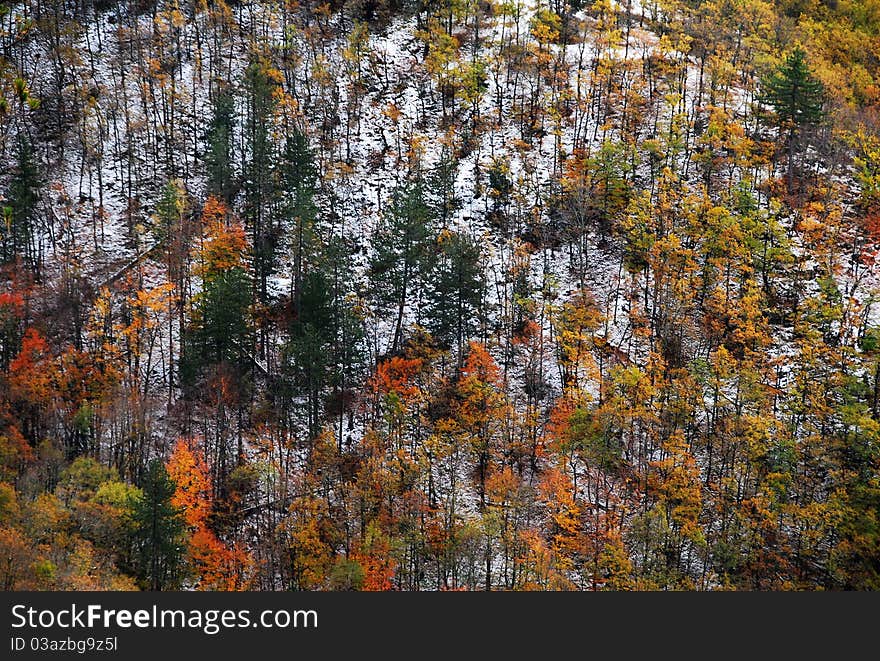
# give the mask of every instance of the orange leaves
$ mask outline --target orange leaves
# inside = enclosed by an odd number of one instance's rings
[[[471,379],[493,385],[500,386],[500,370],[484,345],[478,342],[471,342],[468,357],[462,370],[462,375],[466,380]]]
[[[206,234],[204,244],[198,255],[200,265],[197,269],[197,274],[203,277],[207,277],[212,274],[243,266],[248,247],[245,231],[241,223],[234,219],[230,218],[229,213],[224,203],[211,195],[205,203],[202,216]]]
[[[486,478],[486,491],[490,504],[504,505],[516,499],[517,493],[522,486],[521,480],[517,477],[512,469],[508,466],[504,466],[500,470],[494,471]]]
[[[571,419],[578,406],[577,402],[570,397],[561,397],[550,412],[549,419],[546,429],[547,436],[550,442],[551,449],[559,453],[564,454],[571,444]]]
[[[573,496],[573,486],[570,478],[557,469],[550,469],[543,476],[538,486],[539,492],[548,509],[550,520],[552,525],[551,536],[555,553],[558,557],[557,566],[567,568],[572,566],[572,557],[582,548],[579,519],[581,512]]]
[[[386,107],[383,109],[382,114],[389,119],[396,125],[400,120],[403,114],[399,107],[392,101],[388,103]]]
[[[28,328],[22,341],[22,348],[19,355],[10,365],[10,371],[19,371],[29,367],[33,367],[43,361],[50,354],[48,345],[40,333],[35,328]]]
[[[522,533],[521,537],[525,547],[524,553],[517,559],[517,563],[520,567],[522,575],[522,589],[528,591],[569,591],[577,588],[558,568],[558,559],[552,549],[548,548],[546,543],[539,533],[533,530],[527,530]]]
[[[53,390],[53,377],[56,371],[47,342],[35,328],[28,328],[22,341],[22,347],[18,356],[10,363],[8,377],[11,391],[13,396],[34,405],[47,405],[51,399]]]
[[[864,228],[873,244],[880,244],[880,212],[872,212],[867,214],[866,214],[862,222]]]
[[[19,429],[15,419],[6,406],[0,403],[0,479],[13,478],[20,464],[33,458],[33,452]]]
[[[501,415],[505,401],[499,368],[483,344],[471,342],[468,357],[461,371],[461,378],[457,387],[458,400],[456,418],[460,426],[465,430],[476,432],[485,432],[488,424]]]
[[[229,547],[216,538],[213,532],[206,528],[200,528],[193,534],[189,545],[191,558],[199,573],[198,589],[204,591],[240,591],[248,588],[247,577],[251,563],[251,558],[245,551]]]
[[[175,445],[167,464],[167,468],[169,475],[176,485],[175,493],[171,500],[173,505],[183,510],[185,519],[188,525],[194,528],[200,528],[205,526],[211,510],[211,492],[210,481],[207,468],[203,459],[194,453],[189,443],[183,440],[178,440]]]
[[[397,563],[390,554],[390,546],[387,540],[383,538],[378,540],[373,540],[369,548],[360,550],[352,554],[352,558],[359,564],[363,571],[363,582],[361,587],[362,591],[388,591],[392,589],[392,581]]]
[[[379,363],[371,383],[374,392],[381,394],[387,394],[394,393],[406,400],[414,398],[419,393],[419,386],[413,382],[423,367],[423,360],[419,358],[408,359],[396,356]]]
[[[246,552],[232,548],[220,541],[208,526],[208,519],[213,506],[212,502],[210,478],[207,466],[203,459],[195,453],[191,444],[181,439],[177,441],[167,464],[167,470],[176,487],[170,503],[182,510],[187,525],[193,530],[189,545],[190,558],[198,577],[197,588],[201,590],[239,590],[247,588],[245,577],[251,560]]]
[[[144,344],[149,344],[151,339],[150,332],[162,327],[163,319],[177,299],[174,285],[170,283],[162,283],[149,290],[139,290],[126,301],[127,311],[126,317],[130,318],[129,323],[119,325],[116,329],[121,337],[127,341],[132,350],[140,354]]]

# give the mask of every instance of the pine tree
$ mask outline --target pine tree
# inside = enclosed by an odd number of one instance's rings
[[[0,225],[0,246],[2,246],[2,263],[10,263],[21,257],[33,270],[38,267],[38,258],[34,244],[34,215],[39,198],[40,172],[34,157],[33,147],[27,137],[21,135],[17,143],[16,164],[8,189],[7,197],[8,205],[3,207],[3,221]]]
[[[273,168],[277,155],[277,149],[272,137],[273,117],[277,102],[275,92],[280,83],[280,73],[261,60],[254,60],[246,69],[244,82],[247,96],[248,108],[245,136],[247,155],[244,171],[243,193],[244,197],[243,216],[251,236],[255,290],[259,300],[264,305],[268,303],[268,279],[275,271],[277,264],[277,250],[280,234],[275,224],[271,210],[277,202],[277,180]]]
[[[213,108],[213,115],[206,136],[207,147],[204,159],[207,173],[207,192],[224,200],[227,204],[231,204],[235,195],[234,148],[235,112],[235,102],[232,94],[224,90],[215,97]]]
[[[314,200],[317,185],[318,173],[305,135],[295,127],[285,140],[281,156],[280,169],[280,182],[283,199],[281,209],[282,221],[289,225],[291,233],[291,249],[293,256],[293,290],[292,295],[295,315],[299,313],[303,272],[314,241],[313,230],[319,212]]]
[[[179,589],[182,582],[186,524],[182,511],[171,503],[175,493],[175,486],[162,461],[155,459],[148,466],[142,487],[143,495],[135,504],[133,514],[133,568],[144,589],[155,591]]]
[[[208,227],[204,246],[198,255],[196,273],[202,277],[202,290],[192,298],[193,306],[191,324],[186,334],[184,356],[181,360],[181,379],[191,383],[198,368],[206,364],[226,363],[241,367],[248,364],[247,349],[252,343],[251,317],[250,312],[252,297],[251,280],[245,259],[248,247],[243,228],[235,219],[226,219],[226,207],[214,198],[209,198],[203,209],[203,218]]]
[[[783,64],[763,81],[761,100],[772,107],[774,112],[773,120],[781,131],[787,131],[787,178],[790,191],[792,186],[792,173],[797,140],[803,127],[819,124],[824,117],[824,88],[821,82],[815,79],[809,69],[806,59],[806,54],[802,48],[796,47],[788,56]]]
[[[307,405],[308,435],[312,440],[318,436],[319,427],[321,394],[324,390],[329,364],[328,350],[330,326],[332,322],[332,311],[328,293],[328,284],[325,276],[320,270],[311,270],[303,279],[298,316],[292,322],[289,341],[285,351],[285,362],[292,381],[294,395],[305,395]]]
[[[429,272],[434,258],[432,241],[435,218],[434,210],[429,207],[425,199],[424,187],[419,180],[398,188],[394,194],[392,203],[375,238],[376,251],[370,265],[370,276],[376,300],[380,308],[396,308],[395,328],[391,348],[392,353],[398,349],[402,344],[404,315],[409,301],[422,293],[425,275]]]
[[[363,329],[353,307],[353,284],[346,244],[339,239],[333,239],[316,258],[316,264],[303,276],[298,310],[290,326],[290,336],[284,351],[284,360],[292,395],[306,397],[309,438],[315,439],[320,431],[321,415],[320,406],[328,389],[331,389],[340,415],[344,412],[346,391],[355,381],[357,370],[362,360]]]
[[[464,344],[476,329],[479,322],[484,285],[482,270],[480,266],[480,246],[474,239],[456,232],[443,232],[439,240],[442,249],[429,279],[428,304],[428,327],[435,339],[445,346],[454,346],[460,355]]]

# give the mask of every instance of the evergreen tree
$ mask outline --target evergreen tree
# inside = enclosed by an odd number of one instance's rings
[[[804,127],[818,124],[824,117],[824,88],[821,82],[815,79],[810,72],[806,59],[806,54],[802,48],[796,47],[788,56],[783,64],[763,81],[761,100],[772,107],[774,112],[773,120],[781,131],[787,131],[787,176],[789,189],[791,189],[793,164],[799,136]]]
[[[281,211],[283,222],[289,225],[291,233],[291,248],[293,256],[293,290],[292,295],[295,314],[299,315],[303,272],[314,240],[313,231],[318,212],[314,197],[317,186],[318,173],[305,135],[295,128],[286,138],[281,157],[280,169],[281,187],[283,198]]]
[[[213,107],[213,115],[206,135],[207,149],[204,157],[207,174],[207,189],[209,194],[224,200],[227,204],[231,204],[235,194],[234,149],[235,110],[233,94],[224,90],[215,97]]]
[[[480,247],[474,239],[456,232],[445,232],[440,236],[441,251],[431,275],[428,296],[428,327],[434,337],[446,346],[454,346],[460,354],[464,344],[476,329],[479,321],[484,285],[483,274],[480,265]]]
[[[155,591],[180,589],[184,575],[184,559],[186,523],[182,511],[171,504],[175,491],[175,484],[168,474],[162,461],[155,459],[148,465],[142,488],[143,494],[135,503],[132,515],[133,527],[133,569],[144,589]]]
[[[435,217],[434,210],[427,204],[422,183],[418,180],[398,188],[394,193],[392,203],[387,211],[374,239],[376,250],[370,265],[370,276],[376,301],[379,307],[396,309],[396,318],[391,350],[396,352],[402,342],[404,314],[409,301],[422,293],[425,275],[430,271],[434,259],[433,240]]]
[[[309,439],[317,437],[320,425],[320,410],[321,394],[325,387],[329,365],[328,345],[330,340],[329,335],[332,316],[328,291],[328,284],[323,273],[317,270],[312,270],[303,278],[299,317],[294,320],[291,327],[290,338],[285,350],[285,359],[295,395],[305,396]]]
[[[10,263],[21,257],[33,270],[37,267],[38,258],[34,244],[34,216],[39,198],[39,189],[41,184],[39,168],[34,156],[33,147],[27,137],[22,135],[17,142],[16,164],[6,197],[8,204],[3,207],[3,221],[0,225],[0,239],[2,239],[2,263]]]
[[[427,178],[427,190],[426,195],[433,208],[436,209],[438,221],[445,224],[451,219],[453,215],[461,206],[461,200],[456,196],[455,185],[458,169],[458,161],[445,148],[439,162],[431,171]]]
[[[290,327],[290,335],[284,351],[284,360],[292,395],[305,398],[306,402],[309,438],[317,438],[321,424],[321,404],[328,390],[332,390],[339,414],[343,413],[345,390],[355,381],[355,373],[362,359],[363,330],[353,308],[353,283],[347,258],[349,254],[341,240],[333,239],[324,249],[314,265],[303,277],[299,307]]]
[[[330,286],[332,318],[329,350],[331,357],[331,367],[330,384],[339,419],[340,428],[337,438],[342,441],[342,418],[347,408],[350,391],[357,385],[364,361],[364,330],[362,317],[358,309],[355,276],[350,257],[355,248],[347,241],[340,237],[333,237],[324,248],[322,262]],[[353,418],[349,415],[349,429],[353,424]]]
[[[242,369],[251,362],[247,350],[252,344],[251,313],[252,283],[245,259],[248,247],[243,228],[234,220],[226,218],[226,208],[214,198],[209,198],[203,211],[203,218],[208,226],[207,237],[199,254],[196,272],[202,279],[201,291],[193,297],[191,323],[186,333],[184,358],[181,365],[182,379],[191,383],[199,367],[224,363]]]
[[[158,242],[166,241],[180,231],[183,215],[186,209],[186,201],[185,192],[181,182],[177,180],[170,180],[165,185],[156,206],[156,212],[154,220],[153,233],[154,239]]]
[[[249,343],[250,329],[248,321],[248,311],[251,301],[250,290],[251,282],[245,270],[239,266],[228,270],[205,282],[203,291],[199,299],[199,317],[201,321],[200,333],[204,359],[212,363],[227,362],[236,366],[243,358],[243,350]]]
[[[277,248],[281,233],[274,223],[272,209],[277,203],[277,184],[273,171],[277,150],[272,138],[272,128],[273,116],[277,102],[275,92],[278,86],[278,73],[265,62],[256,59],[247,68],[244,81],[248,104],[248,111],[245,132],[247,158],[244,168],[244,199],[243,216],[251,236],[254,277],[257,297],[264,306],[268,301],[268,278],[275,270],[277,263]]]

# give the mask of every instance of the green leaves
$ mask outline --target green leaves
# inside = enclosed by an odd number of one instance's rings
[[[132,518],[134,525],[132,540],[134,569],[143,587],[153,591],[178,589],[182,583],[186,525],[182,512],[170,503],[176,488],[162,461],[155,459],[148,466],[142,487],[144,495],[136,501]]]
[[[781,127],[790,124],[798,127],[818,123],[824,118],[824,86],[812,76],[806,61],[806,54],[802,48],[796,47],[788,56],[783,64],[773,73],[763,80],[761,100],[773,107],[776,120]]]

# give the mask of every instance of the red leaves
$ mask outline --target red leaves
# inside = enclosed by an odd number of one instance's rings
[[[20,353],[10,364],[8,374],[11,393],[15,399],[22,400],[32,405],[47,405],[52,397],[53,376],[55,371],[50,350],[46,341],[36,329],[30,328],[25,332]]]
[[[10,314],[17,318],[21,318],[23,314],[24,302],[24,298],[19,294],[15,292],[5,292],[0,294],[0,315]]]

